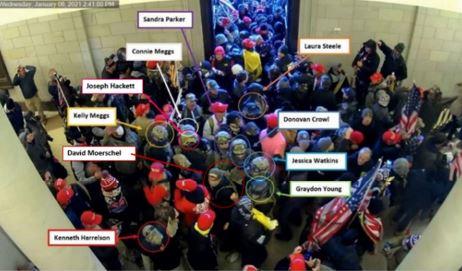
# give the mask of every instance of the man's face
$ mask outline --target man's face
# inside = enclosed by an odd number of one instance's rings
[[[370,153],[366,152],[362,153],[361,152],[358,156],[358,157],[357,161],[358,165],[362,166],[363,165],[369,161],[370,161],[371,157]]]
[[[218,147],[222,150],[227,150],[229,147],[229,141],[223,141],[218,143]]]
[[[188,106],[186,107],[190,110],[194,109],[196,105],[196,101],[192,100],[189,100],[186,105]]]
[[[238,133],[240,131],[240,127],[239,122],[232,122],[234,123],[230,123],[230,126],[229,124],[231,130],[235,133]]]
[[[364,126],[368,126],[370,125],[372,121],[372,117],[368,116],[366,116],[362,118],[362,123]]]
[[[215,116],[218,121],[222,121],[224,117],[225,113],[215,113]]]
[[[366,54],[367,52],[368,54],[372,52],[372,48],[368,47],[365,47]]]
[[[223,55],[221,54],[216,54],[215,56],[218,61],[221,61],[223,59]]]
[[[89,163],[87,166],[87,170],[89,174],[93,175],[95,172],[100,171],[100,168],[97,164],[90,162]]]
[[[209,173],[208,177],[208,181],[211,187],[215,187],[216,186],[220,183],[220,179],[219,178],[216,174],[210,173]]]
[[[33,142],[35,138],[35,134],[33,133],[28,133],[26,137],[26,139],[28,143],[32,143]]]
[[[20,67],[18,71],[18,73],[20,77],[24,77],[26,74],[25,68],[24,67]]]

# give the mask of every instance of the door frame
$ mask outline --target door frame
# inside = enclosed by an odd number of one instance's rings
[[[213,54],[215,43],[214,45],[215,40],[213,27],[213,6],[212,2],[215,0],[200,0],[201,18],[204,41],[203,47],[204,49],[204,55],[206,59]],[[300,8],[300,0],[288,0],[287,7],[287,12],[286,21],[287,25],[286,36],[286,43],[292,53],[296,53],[298,45],[299,24]]]

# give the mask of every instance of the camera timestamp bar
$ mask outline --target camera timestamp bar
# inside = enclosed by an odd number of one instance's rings
[[[79,8],[119,8],[119,0],[65,0],[4,0],[0,0],[0,8]]]

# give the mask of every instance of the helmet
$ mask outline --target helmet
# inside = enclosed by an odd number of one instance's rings
[[[263,156],[258,156],[253,159],[250,164],[250,173],[252,176],[253,177],[262,176],[266,176],[267,174],[270,170],[270,164],[267,158]]]
[[[161,245],[163,241],[164,237],[164,235],[153,225],[149,224],[149,225],[144,226],[141,232],[142,235],[148,244],[154,246]]]
[[[160,142],[164,141],[168,139],[168,133],[167,128],[161,125],[157,125],[152,128],[151,135],[153,137],[154,141]]]
[[[233,164],[240,167],[244,164],[245,159],[250,153],[251,152],[250,145],[244,138],[238,137],[233,139],[232,139],[230,143],[230,150],[229,152],[230,158]]]
[[[264,200],[270,197],[272,193],[272,185],[269,180],[268,180],[264,178],[257,178],[250,181],[249,181],[246,188],[248,194],[252,200],[256,201],[260,200]]]
[[[236,155],[240,156],[245,154],[248,147],[246,142],[242,139],[235,139],[231,144],[230,149],[231,147],[231,152]]]
[[[180,145],[183,147],[190,147],[195,145],[198,144],[199,140],[198,136],[194,131],[185,130],[178,136],[180,136],[179,141],[180,139]]]
[[[231,135],[226,131],[220,131],[215,134],[215,142],[218,144],[229,143],[229,142],[231,139]]]

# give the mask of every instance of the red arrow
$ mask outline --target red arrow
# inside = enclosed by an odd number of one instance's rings
[[[159,113],[163,115],[164,113],[156,103],[147,95],[145,95],[145,97],[148,101],[151,104],[156,108]],[[176,123],[168,118],[167,119],[167,120],[178,133],[181,134],[183,132],[176,124]]]

